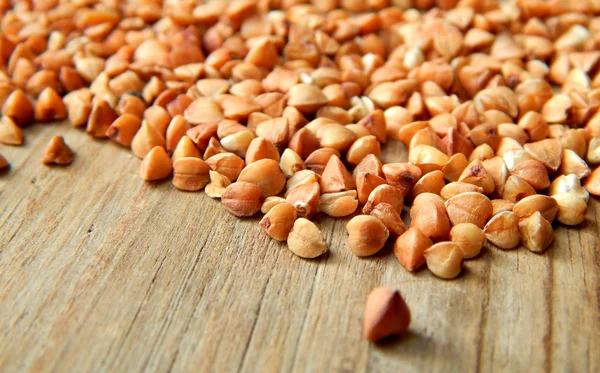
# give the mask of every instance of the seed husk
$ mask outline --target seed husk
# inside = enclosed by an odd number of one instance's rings
[[[67,165],[71,164],[74,158],[74,153],[70,148],[65,142],[63,136],[54,136],[46,148],[41,160],[43,164],[48,165],[56,164],[57,165]]]
[[[367,215],[360,215],[351,219],[348,223],[346,227],[348,235],[347,243],[352,252],[358,256],[369,256],[378,252],[384,245],[389,236],[389,232],[385,225],[378,218]]]
[[[363,323],[363,334],[365,339],[369,341],[374,342],[385,337],[392,335],[400,334],[406,331],[410,325],[411,317],[409,309],[399,292],[389,287],[377,287],[372,290],[367,298]]]
[[[201,159],[193,157],[184,157],[178,159],[173,162],[173,178],[172,183],[177,189],[185,191],[198,191],[204,188],[209,183],[210,179],[209,175],[210,167],[206,162]]]
[[[22,131],[12,118],[7,116],[3,116],[0,120],[0,143],[8,145],[23,145],[23,135]]]
[[[262,190],[256,184],[240,181],[238,181],[226,187],[221,196],[221,200],[224,206],[229,212],[238,217],[249,217],[255,215],[260,209],[262,205]]]
[[[445,279],[452,279],[458,276],[461,271],[464,257],[462,249],[455,242],[440,242],[432,246],[423,252],[426,260],[427,266],[435,276]]]
[[[536,211],[535,213],[519,221],[519,228],[521,235],[521,242],[525,248],[533,252],[540,253],[544,252],[551,243],[553,239],[553,229],[551,223],[544,218],[540,212]]]
[[[260,222],[259,225],[263,231],[272,238],[279,241],[283,241],[287,240],[289,234],[297,218],[297,214],[295,208],[291,205],[287,203],[282,203],[275,206],[267,212]]]
[[[172,162],[170,158],[163,147],[159,146],[156,146],[145,156],[141,164],[140,174],[143,179],[147,181],[161,180],[170,176],[172,172],[173,168]]]

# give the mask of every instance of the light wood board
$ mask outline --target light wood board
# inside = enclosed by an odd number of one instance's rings
[[[387,247],[381,254],[365,259],[354,257],[345,245],[345,219],[317,218],[330,246],[330,254],[315,261],[296,258],[284,245],[269,239],[257,226],[258,219],[239,220],[228,214],[220,204],[201,193],[178,192],[169,182],[148,184],[137,176],[140,161],[125,149],[107,141],[95,140],[67,124],[35,125],[25,130],[27,142],[24,147],[0,146],[0,151],[12,164],[11,170],[0,175],[0,372],[274,372],[600,372],[600,204],[593,200],[585,223],[572,229],[556,226],[555,242],[543,256],[522,249],[505,251],[488,247],[479,258],[467,262],[462,275],[455,281],[440,280],[424,269],[413,275],[404,270]],[[361,320],[367,293],[377,285],[390,285],[400,290],[412,311],[413,321],[408,334],[374,345],[362,340]],[[70,167],[45,167],[39,160],[50,137],[62,133],[77,155]],[[386,152],[388,160],[402,155],[401,146]]]

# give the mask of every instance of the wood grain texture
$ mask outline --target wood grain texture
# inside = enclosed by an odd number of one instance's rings
[[[363,259],[353,256],[345,245],[345,220],[320,217],[318,221],[330,246],[330,253],[319,260],[302,260],[258,230],[257,219],[237,220],[204,194],[177,192],[169,182],[149,184],[137,177],[139,160],[116,144],[94,140],[66,124],[36,126],[26,129],[26,147],[0,147],[0,151],[13,165],[0,179],[0,372],[209,372],[477,372],[600,372],[600,203],[593,199],[585,224],[576,228],[557,227],[554,245],[542,256],[523,249],[504,251],[489,246],[479,258],[467,262],[463,273],[456,281],[442,281],[423,269],[413,276],[400,267],[389,247],[375,257]],[[371,287],[389,284],[402,292],[413,313],[413,323],[408,334],[375,345],[361,339],[361,320],[365,299]],[[74,163],[68,168],[42,166],[39,160],[50,137],[62,133],[77,155]],[[384,157],[389,161],[403,156],[403,146],[389,146]]]

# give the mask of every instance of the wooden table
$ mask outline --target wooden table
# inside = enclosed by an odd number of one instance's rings
[[[467,262],[462,275],[455,281],[440,280],[425,269],[411,275],[398,264],[389,247],[375,257],[363,259],[352,256],[345,244],[345,219],[317,218],[330,246],[330,253],[319,260],[302,260],[258,230],[257,219],[239,220],[228,214],[220,204],[201,193],[180,193],[168,182],[148,184],[137,176],[140,160],[116,144],[92,139],[67,124],[35,126],[26,130],[26,147],[0,147],[0,151],[13,165],[0,179],[0,372],[86,372],[90,371],[263,372],[277,371],[290,372],[600,372],[600,202],[592,201],[585,224],[572,229],[556,226],[555,242],[543,256],[522,249],[505,251],[488,247],[479,258]],[[400,290],[412,310],[413,322],[407,335],[373,345],[361,339],[361,321],[366,295],[376,285],[390,285]],[[76,161],[68,168],[42,166],[39,159],[52,135],[63,134],[76,153]],[[393,149],[386,154],[389,160],[403,152]]]

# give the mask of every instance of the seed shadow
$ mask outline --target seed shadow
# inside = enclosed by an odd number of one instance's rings
[[[386,337],[374,343],[375,346],[380,349],[389,351],[408,344],[418,343],[420,339],[426,340],[426,339],[410,329],[399,335],[394,335]]]
[[[2,177],[6,175],[10,172],[11,168],[12,168],[10,164],[8,166],[2,169],[0,169],[0,177]]]

